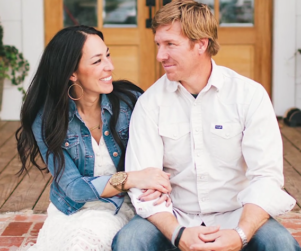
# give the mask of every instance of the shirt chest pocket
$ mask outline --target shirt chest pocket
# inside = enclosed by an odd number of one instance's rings
[[[159,134],[163,137],[173,140],[177,140],[188,134],[190,131],[190,127],[188,123],[181,123],[179,124],[164,124],[159,126]]]
[[[242,151],[241,152],[242,133],[243,129],[241,125],[237,123],[212,123],[210,127],[210,133],[211,131],[210,140],[212,149],[212,153],[214,156],[216,158],[223,161],[233,161],[241,157]]]
[[[77,160],[79,157],[79,139],[77,135],[68,135],[64,140],[64,142],[62,144],[62,148],[66,150],[68,152],[70,156],[73,160]]]
[[[164,153],[163,152],[164,159],[163,157],[164,166],[175,168],[174,162],[178,160],[184,160],[189,158],[190,140],[190,125],[187,123],[182,123],[180,124],[163,124],[159,125],[159,133],[162,139],[164,147],[163,149]]]

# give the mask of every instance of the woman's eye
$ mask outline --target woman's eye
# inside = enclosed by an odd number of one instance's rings
[[[107,57],[110,57],[110,53],[109,54],[108,52]]]
[[[98,60],[92,64],[96,64],[101,62],[100,58],[99,60]]]

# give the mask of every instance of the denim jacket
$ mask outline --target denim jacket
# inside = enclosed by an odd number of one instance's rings
[[[91,135],[90,131],[85,125],[78,112],[74,101],[69,100],[69,123],[66,137],[62,145],[65,162],[65,169],[58,183],[52,181],[50,192],[50,200],[60,211],[67,215],[73,214],[81,208],[87,202],[99,200],[114,204],[116,208],[115,214],[117,214],[122,204],[124,199],[122,194],[108,198],[104,198],[100,197],[107,183],[111,176],[98,176],[94,177],[94,168],[95,156],[92,148]],[[104,141],[116,168],[121,156],[121,151],[114,139],[109,128],[110,120],[112,116],[112,109],[108,96],[102,93],[101,106],[102,111],[103,133]],[[126,147],[128,139],[128,130],[132,109],[121,101],[120,104],[120,112],[116,126],[116,130],[125,147]],[[43,111],[40,110],[32,126],[33,133],[45,163],[46,163],[46,157],[47,147],[43,140],[42,129],[42,115]],[[53,155],[50,154],[48,160],[48,168],[53,176],[54,170]]]

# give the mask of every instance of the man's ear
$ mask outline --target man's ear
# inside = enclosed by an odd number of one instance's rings
[[[204,38],[202,39],[201,39],[197,42],[199,54],[204,54],[206,51],[208,46],[209,40],[208,38]]]
[[[77,77],[76,73],[73,73],[70,77],[69,79],[73,82],[76,82],[77,81]]]

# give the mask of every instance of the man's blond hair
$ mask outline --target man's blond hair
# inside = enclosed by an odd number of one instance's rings
[[[180,22],[182,30],[185,36],[187,36],[190,40],[193,43],[200,39],[207,38],[209,39],[207,51],[211,57],[212,56],[216,55],[219,49],[219,44],[217,41],[217,26],[218,28],[217,22],[215,18],[207,5],[190,0],[174,0],[161,8],[155,15],[152,22],[152,28],[154,33],[156,33],[157,28],[161,26],[169,25],[176,21]]]

